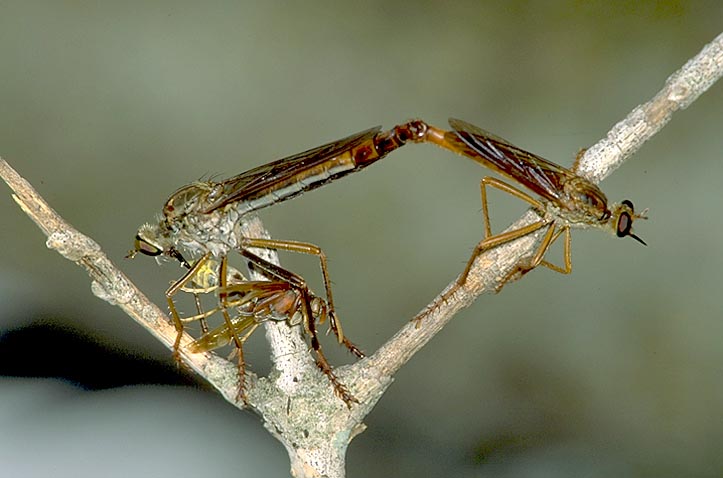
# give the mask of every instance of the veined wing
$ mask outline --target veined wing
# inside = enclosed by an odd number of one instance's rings
[[[449,122],[458,138],[469,148],[459,152],[518,182],[537,194],[551,201],[559,201],[564,194],[562,189],[565,182],[575,176],[573,172],[565,168],[519,148],[497,136],[462,120],[451,118]]]
[[[294,155],[268,163],[240,174],[222,182],[223,192],[203,211],[207,213],[236,201],[250,201],[264,195],[280,191],[308,178],[313,175],[316,169],[320,173],[325,169],[324,163],[353,149],[372,138],[380,131],[381,127],[377,126],[334,142]],[[333,171],[329,171],[332,176],[322,181],[311,182],[293,190],[291,194],[279,196],[279,200],[285,200],[310,189],[313,189],[336,177]],[[338,174],[339,176],[355,170],[347,169]],[[335,166],[330,163],[329,168]]]

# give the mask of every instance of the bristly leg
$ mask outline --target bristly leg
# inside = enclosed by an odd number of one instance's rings
[[[317,335],[314,318],[311,314],[312,310],[309,298],[309,290],[306,288],[301,290],[303,303],[303,313],[307,328],[316,357],[315,361],[318,368],[327,376],[333,387],[335,393],[346,405],[350,410],[353,403],[360,403],[339,380],[335,375],[323,352],[322,348]],[[349,343],[354,349],[359,350],[350,341]]]

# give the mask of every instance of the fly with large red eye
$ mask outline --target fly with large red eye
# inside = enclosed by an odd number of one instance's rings
[[[570,229],[592,227],[612,231],[619,237],[629,236],[644,245],[646,243],[632,232],[632,224],[636,219],[645,218],[644,214],[635,214],[631,201],[624,201],[612,210],[608,208],[606,196],[595,184],[577,173],[577,167],[568,169],[522,149],[495,135],[462,120],[449,119],[453,131],[445,131],[429,126],[422,141],[431,142],[443,148],[467,157],[528,189],[540,197],[535,197],[513,185],[494,177],[484,177],[481,182],[482,209],[484,222],[484,239],[478,243],[462,274],[457,279],[457,285],[464,285],[474,263],[481,254],[490,249],[539,231],[544,233],[536,252],[532,257],[521,261],[500,281],[497,290],[510,280],[518,278],[539,265],[543,265],[557,272],[568,274],[572,271]],[[523,200],[541,214],[539,220],[525,226],[493,235],[490,226],[487,199],[487,188],[494,188]],[[555,265],[543,259],[549,248],[559,237],[563,237],[563,250],[564,266]]]

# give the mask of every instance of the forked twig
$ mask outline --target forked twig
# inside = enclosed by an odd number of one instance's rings
[[[343,477],[346,447],[353,437],[364,429],[363,420],[391,383],[394,373],[437,333],[459,310],[471,304],[481,293],[495,289],[519,261],[533,253],[540,236],[533,234],[485,252],[475,263],[465,284],[460,286],[453,282],[416,317],[416,321],[409,322],[373,355],[355,364],[337,369],[339,378],[350,387],[360,404],[349,409],[332,392],[328,381],[316,370],[298,327],[290,328],[283,322],[265,322],[276,370],[269,377],[249,380],[248,403],[262,416],[267,429],[285,445],[291,459],[292,474],[297,477],[324,476]],[[0,175],[14,191],[14,199],[48,237],[47,245],[86,269],[93,280],[92,288],[95,295],[121,308],[170,348],[177,333],[163,312],[154,305],[112,264],[94,241],[80,233],[61,218],[4,160],[0,159]],[[578,165],[578,172],[597,183],[607,176],[668,122],[674,112],[688,106],[723,75],[723,35],[720,35],[667,80],[663,89],[650,101],[637,107],[622,121],[615,125],[604,139],[589,149]],[[212,354],[184,354],[186,363],[215,387],[230,401],[235,403],[237,388],[236,366]],[[266,233],[258,220],[250,222],[249,237],[263,237]],[[537,215],[530,211],[509,228],[519,228],[537,219]],[[260,251],[268,260],[277,261],[275,255],[267,251]],[[182,345],[189,343],[191,338],[185,335]]]
[[[578,163],[577,173],[597,184],[619,167],[649,139],[667,124],[675,112],[687,107],[714,84],[723,74],[723,33],[704,47],[702,51],[667,79],[663,88],[649,101],[636,107],[626,118],[614,125],[606,137],[588,149]],[[508,275],[515,265],[533,253],[542,235],[542,231],[488,251],[479,257],[463,287],[457,287],[453,282],[422,311],[417,316],[420,327],[416,331],[414,323],[407,324],[369,359],[387,375],[392,375],[418,350],[429,340],[461,309],[468,306],[484,291],[494,291]],[[534,211],[529,211],[506,230],[518,229],[540,219]]]

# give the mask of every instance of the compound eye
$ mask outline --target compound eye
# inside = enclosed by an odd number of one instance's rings
[[[162,249],[150,243],[146,240],[137,235],[135,239],[135,250],[149,256],[157,256],[162,253]]]
[[[633,203],[629,200],[623,200],[621,204],[627,206],[630,210],[634,212],[634,207]]]
[[[616,231],[616,235],[621,238],[630,235],[632,224],[632,220],[630,215],[626,212],[622,212],[618,219]]]

